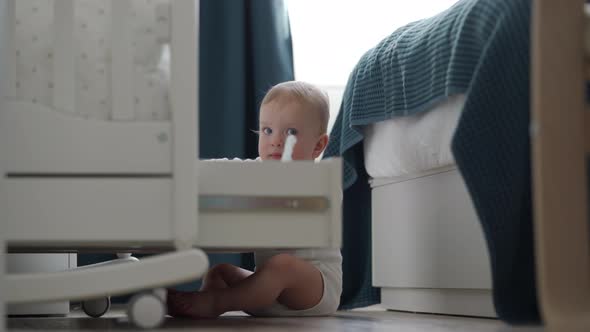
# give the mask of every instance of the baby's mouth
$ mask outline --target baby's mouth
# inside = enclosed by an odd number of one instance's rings
[[[275,160],[281,160],[282,156],[282,153],[273,153],[269,155],[269,158]]]

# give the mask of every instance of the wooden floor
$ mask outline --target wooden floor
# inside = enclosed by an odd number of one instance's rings
[[[161,328],[153,331],[184,331],[188,330],[201,331],[354,331],[421,332],[508,332],[512,331],[533,332],[544,331],[539,327],[509,327],[497,320],[409,313],[386,311],[379,307],[371,307],[366,309],[338,312],[334,317],[308,318],[253,318],[239,312],[229,313],[218,319],[210,320],[167,319]],[[113,330],[140,331],[129,324],[122,308],[115,308],[104,317],[96,319],[87,317],[82,313],[75,311],[67,317],[14,317],[8,318],[7,323],[8,330],[30,331],[41,330],[46,331],[103,330]]]

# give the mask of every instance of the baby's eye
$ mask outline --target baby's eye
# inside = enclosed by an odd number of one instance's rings
[[[272,129],[268,127],[264,127],[262,130],[262,133],[266,135],[271,135],[272,133]]]
[[[298,131],[294,128],[289,128],[286,130],[286,134],[289,135],[295,135],[293,136],[297,135]]]

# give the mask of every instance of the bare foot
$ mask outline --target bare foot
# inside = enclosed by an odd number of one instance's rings
[[[167,302],[168,314],[174,317],[206,318],[215,318],[224,313],[215,309],[215,298],[211,292],[182,292],[171,289],[168,289],[167,296]]]

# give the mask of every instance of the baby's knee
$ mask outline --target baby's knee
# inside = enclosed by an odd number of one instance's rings
[[[277,271],[284,273],[290,273],[296,271],[297,258],[291,255],[287,254],[277,254],[269,259],[265,264],[263,268],[266,269]]]

